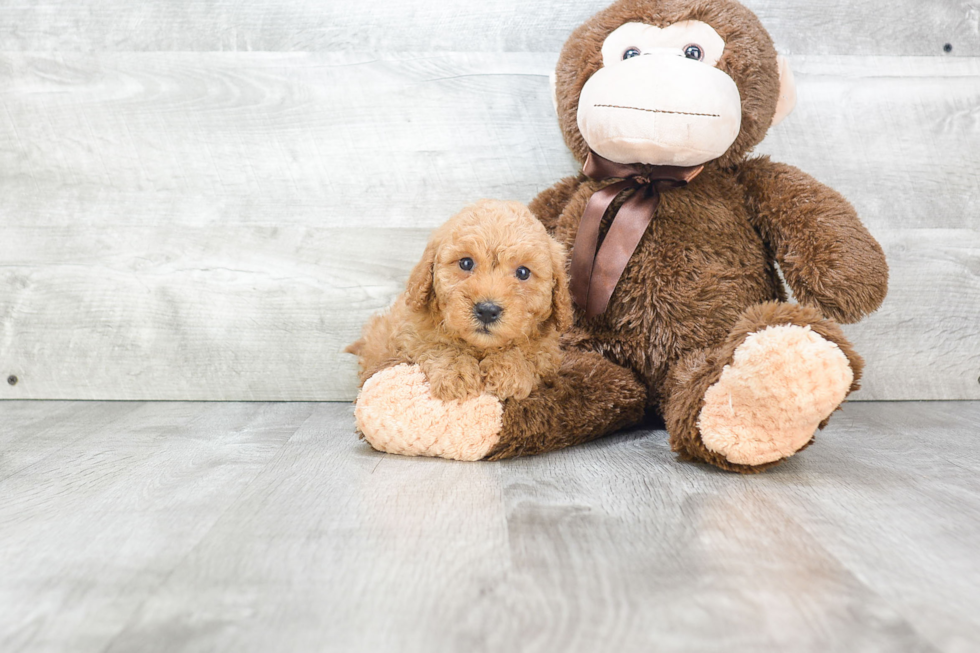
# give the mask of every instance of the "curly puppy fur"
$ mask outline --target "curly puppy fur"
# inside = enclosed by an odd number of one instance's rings
[[[521,203],[484,200],[463,210],[435,232],[410,277],[407,288],[388,311],[372,318],[364,329],[363,337],[345,350],[359,357],[361,384],[381,369],[402,363],[417,363],[428,379],[433,397],[443,400],[465,400],[486,391],[502,399],[525,399],[542,379],[555,376],[561,363],[559,338],[571,325],[572,311],[567,285],[564,248],[549,236],[541,223]],[[486,324],[478,318],[477,307],[489,305],[499,309],[499,317]],[[521,267],[531,271],[526,279],[519,278],[517,272]]]

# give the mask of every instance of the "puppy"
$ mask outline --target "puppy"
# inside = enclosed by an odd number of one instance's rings
[[[388,311],[372,318],[365,327],[362,338],[344,350],[359,357],[361,383],[382,369],[403,363],[418,364],[428,380],[433,397],[443,400],[465,400],[486,391],[502,399],[527,397],[540,380],[556,373],[560,364],[559,338],[572,324],[572,311],[566,276],[564,250],[522,203],[484,200],[465,209],[435,231],[403,292]]]

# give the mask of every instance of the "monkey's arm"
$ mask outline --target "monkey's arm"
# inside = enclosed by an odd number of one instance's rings
[[[543,191],[528,205],[530,210],[544,225],[550,232],[554,229],[560,216],[573,195],[586,179],[582,174],[576,177],[567,177],[561,180],[551,187]]]
[[[887,292],[888,269],[882,248],[860,221],[854,209],[844,197],[793,166],[770,161],[767,156],[745,161],[738,169],[739,180],[747,192],[747,199],[752,220],[772,249],[787,282],[800,303],[817,306],[826,316],[843,323],[855,322],[880,306]]]

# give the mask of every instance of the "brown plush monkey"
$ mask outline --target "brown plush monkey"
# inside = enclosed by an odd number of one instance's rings
[[[504,401],[502,412],[479,413],[440,405],[419,392],[404,394],[410,377],[393,373],[366,385],[358,402],[358,425],[376,448],[420,455],[466,449],[465,459],[499,458],[544,452],[593,439],[640,420],[646,411],[657,411],[666,422],[672,448],[682,456],[746,474],[761,471],[805,448],[848,394],[858,387],[862,364],[834,321],[850,323],[877,309],[887,292],[887,267],[881,249],[842,196],[793,167],[746,155],[795,103],[792,76],[755,15],[734,0],[620,0],[578,28],[565,45],[556,68],[554,98],[566,143],[584,167],[581,175],[563,180],[537,197],[530,208],[554,236],[571,250],[571,289],[577,305],[576,326],[565,338],[565,360],[559,375],[525,399]],[[788,304],[776,263],[800,304]],[[399,443],[389,447],[391,425],[399,421]],[[442,439],[464,439],[478,433],[479,443],[444,443]],[[407,398],[411,396],[416,421],[405,421]]]

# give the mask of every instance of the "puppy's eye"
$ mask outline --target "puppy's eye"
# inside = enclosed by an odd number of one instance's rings
[[[704,57],[703,50],[699,45],[695,44],[691,44],[686,46],[684,50],[685,57],[698,61],[702,61]]]
[[[468,257],[465,257],[459,260],[459,266],[462,270],[467,271],[472,271],[474,267],[474,260]]]
[[[516,274],[517,278],[522,281],[526,281],[531,275],[531,271],[526,267],[522,266],[516,269]]]
[[[642,55],[639,49],[634,47],[630,47],[624,52],[623,56],[623,60],[625,60],[636,57]]]

